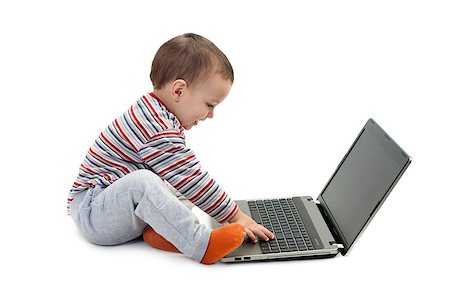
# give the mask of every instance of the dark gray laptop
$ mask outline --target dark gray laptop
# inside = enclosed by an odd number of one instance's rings
[[[373,119],[369,119],[344,157],[316,200],[306,196],[257,200],[246,200],[236,201],[242,211],[267,228],[275,234],[275,239],[266,242],[261,240],[255,245],[247,238],[241,246],[223,258],[221,262],[238,262],[333,257],[340,253],[344,255],[348,253],[370,222],[411,162],[411,159]],[[217,226],[217,222],[213,221],[213,226]]]

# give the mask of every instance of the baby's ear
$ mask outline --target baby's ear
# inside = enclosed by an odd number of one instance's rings
[[[172,83],[171,94],[175,101],[177,101],[177,102],[182,98],[183,94],[187,87],[187,83],[182,79],[177,79]]]

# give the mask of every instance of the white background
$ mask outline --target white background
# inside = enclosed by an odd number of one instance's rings
[[[1,234],[0,272],[2,277],[0,292],[2,297],[57,295],[65,297],[141,297],[168,294],[172,297],[197,296],[229,297],[262,294],[279,297],[292,293],[297,297],[379,297],[387,295],[442,297],[448,290],[449,245],[448,232],[448,111],[444,103],[450,99],[450,9],[446,1],[294,1],[204,1],[72,1],[2,1],[0,5],[0,56],[1,152],[2,162],[0,222]],[[369,117],[373,117],[413,158],[413,162],[369,227],[348,256],[323,260],[204,266],[181,255],[155,250],[141,241],[114,247],[96,247],[83,239],[66,213],[66,196],[86,151],[104,127],[121,114],[141,95],[152,90],[148,76],[153,55],[163,42],[184,32],[195,32],[210,39],[227,54],[235,69],[235,83],[227,100],[217,108],[215,117],[186,133],[188,145],[196,152],[204,167],[234,199],[241,199],[287,195],[318,195],[356,135]]]

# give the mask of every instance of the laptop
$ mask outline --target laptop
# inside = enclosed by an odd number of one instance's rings
[[[319,258],[333,257],[338,254],[347,255],[382,205],[411,162],[411,158],[373,119],[369,119],[347,152],[316,200],[309,196],[297,196],[291,197],[254,200],[240,200],[236,201],[242,212],[250,216],[258,223],[263,225],[275,234],[275,239],[268,241],[259,241],[254,245],[247,236],[242,245],[221,259],[224,263],[279,260]],[[212,217],[210,225],[214,228],[220,226]]]

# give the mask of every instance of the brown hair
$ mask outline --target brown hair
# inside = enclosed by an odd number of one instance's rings
[[[177,79],[182,79],[186,81],[188,85],[194,84],[203,79],[213,71],[220,74],[224,80],[230,80],[232,84],[234,80],[234,74],[233,69],[228,59],[223,52],[219,49],[209,40],[199,35],[192,33],[187,33],[171,39],[162,45],[158,50],[153,60],[150,74],[150,78],[155,89],[159,89],[167,83]]]

